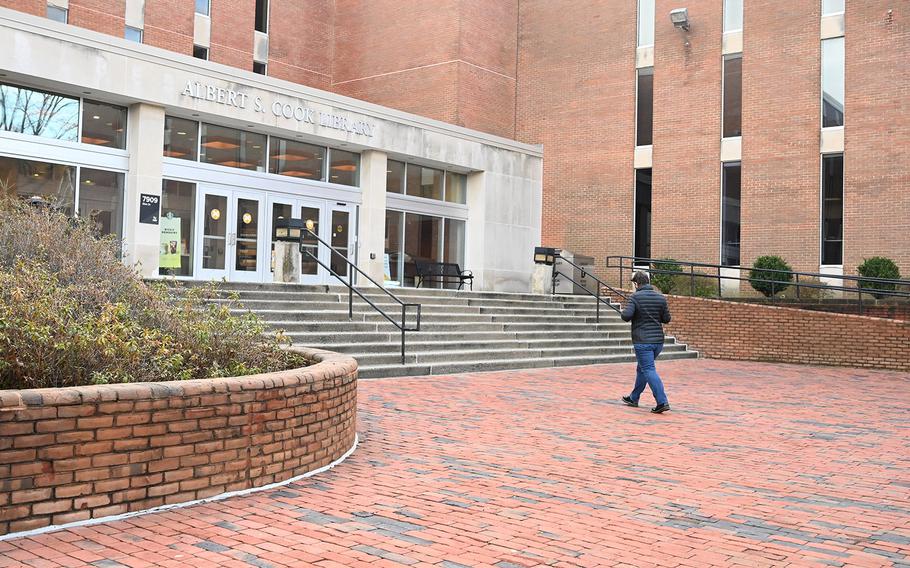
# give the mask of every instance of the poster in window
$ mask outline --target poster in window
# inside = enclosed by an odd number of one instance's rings
[[[160,219],[160,247],[159,264],[160,268],[170,268],[179,269],[181,266],[181,252],[180,248],[181,238],[181,218],[169,215]]]

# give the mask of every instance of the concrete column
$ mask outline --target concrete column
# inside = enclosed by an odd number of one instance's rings
[[[158,224],[139,224],[139,206],[141,194],[159,196],[159,215],[162,189],[162,173],[165,109],[147,104],[134,104],[128,109],[128,132],[127,149],[129,153],[129,171],[127,176],[125,193],[126,213],[124,236],[125,262],[132,265],[138,264],[141,275],[145,277],[158,276],[160,239]]]
[[[358,247],[358,267],[379,283],[383,282],[384,270],[387,156],[384,152],[366,151],[361,154],[361,167],[360,178],[362,194],[362,202],[360,209],[357,243]]]
[[[485,281],[485,264],[489,259],[485,254],[486,214],[486,194],[485,190],[486,176],[485,172],[475,172],[468,174],[466,187],[467,195],[466,202],[468,206],[468,218],[466,224],[465,265],[461,268],[471,270],[474,276],[473,290],[486,290]]]

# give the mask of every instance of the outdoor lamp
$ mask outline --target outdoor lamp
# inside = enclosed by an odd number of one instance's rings
[[[684,31],[689,31],[689,22],[687,8],[679,8],[673,10],[669,13],[670,19],[674,26]]]
[[[311,219],[307,219],[305,225],[307,229],[308,230],[312,232],[313,230],[314,232],[315,225],[314,221]]]
[[[535,247],[534,254],[534,262],[537,264],[552,265],[555,263],[556,249],[548,247]]]

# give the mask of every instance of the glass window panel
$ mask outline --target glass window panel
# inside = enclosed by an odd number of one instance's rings
[[[396,193],[404,193],[405,169],[405,165],[403,162],[392,160],[388,160],[387,165],[387,175],[386,186],[387,192]]]
[[[76,167],[35,161],[22,160],[6,157],[0,157],[0,193],[9,196],[17,196],[23,199],[39,199],[67,214],[72,215],[74,211],[75,183]]]
[[[196,189],[193,183],[163,180],[160,227],[159,275],[193,276],[193,253],[195,218]]]
[[[195,0],[195,12],[199,14],[206,15],[210,15],[210,0]]]
[[[740,212],[741,190],[741,163],[728,163],[723,165],[723,178],[722,182],[723,190],[722,257],[722,264],[726,266],[740,266]]]
[[[652,169],[636,169],[635,213],[634,256],[641,258],[651,258],[651,213]]]
[[[743,0],[724,0],[724,26],[723,31],[728,32],[739,31],[743,29]]]
[[[822,40],[822,117],[823,127],[844,126],[844,100],[845,88],[844,84],[845,62],[845,48],[844,37]]]
[[[653,68],[638,69],[637,104],[637,133],[636,144],[640,146],[652,145],[653,118]]]
[[[276,137],[271,138],[269,169],[270,173],[315,180],[323,180],[323,167],[326,149],[323,147],[290,140],[281,139]]]
[[[741,125],[742,109],[742,60],[740,56],[724,58],[723,113],[723,137],[737,137],[742,135]]]
[[[0,83],[0,131],[12,132],[74,142],[78,140],[79,112],[79,100],[71,97]]]
[[[46,14],[49,19],[63,23],[67,23],[68,19],[68,10],[56,6],[48,5]]]
[[[208,163],[247,170],[264,172],[266,164],[265,156],[266,148],[266,135],[208,124],[202,124],[201,135],[201,161]]]
[[[845,11],[845,0],[822,0],[822,15],[824,16],[841,13]]]
[[[253,65],[253,69],[252,69],[254,73],[262,75],[266,75],[266,64],[264,63],[258,62],[254,62]]]
[[[227,198],[219,195],[205,195],[203,247],[203,268],[223,270],[225,266],[226,239],[227,227]]]
[[[318,248],[319,244],[317,240],[306,231],[303,237],[303,246],[312,256],[302,253],[302,274],[307,275],[316,275],[318,272],[318,263],[312,257],[318,257]],[[301,209],[301,219],[305,222],[312,221],[314,226],[312,230],[315,234],[319,235],[319,225],[320,211],[318,208],[303,206]]]
[[[208,48],[199,46],[194,44],[193,51],[193,56],[198,59],[207,60],[209,59],[209,52]]]
[[[467,175],[451,172],[446,172],[446,180],[445,201],[455,203],[466,204],[466,189]]]
[[[256,272],[258,268],[258,255],[259,201],[239,198],[237,200],[235,270],[246,272]]]
[[[329,178],[328,182],[352,186],[359,186],[359,174],[360,154],[330,148],[329,153],[330,159]]]
[[[439,262],[440,257],[442,222],[441,218],[418,214],[406,213],[405,218],[405,229],[404,242],[405,258],[404,267],[405,285],[414,286],[415,260],[421,260]],[[435,283],[434,288],[439,286]]]
[[[270,240],[271,238],[271,254],[270,271],[274,273],[275,265],[275,248],[276,242],[274,239],[276,225],[280,222],[283,222],[292,218],[293,213],[293,209],[290,204],[280,203],[273,203],[272,211]]]
[[[638,47],[650,46],[654,44],[655,10],[655,0],[638,0]]]
[[[126,145],[126,134],[127,112],[126,108],[93,101],[85,100],[83,104],[82,119],[82,130],[81,141],[84,143],[114,148],[125,149]]]
[[[122,238],[123,216],[123,200],[124,174],[120,173],[84,168],[80,168],[79,206],[78,211],[79,216],[90,221],[101,235],[114,234],[118,239]]]
[[[842,265],[843,215],[843,155],[823,156],[823,169],[822,180],[823,188],[822,235],[822,264],[831,265]]]
[[[466,224],[464,220],[446,219],[444,221],[445,232],[444,237],[444,262],[458,264],[460,268],[465,269],[464,263],[465,253],[465,238]],[[453,286],[457,288],[457,282]]]
[[[397,211],[387,210],[386,214],[385,237],[385,254],[388,258],[387,264],[388,268],[384,275],[387,282],[391,281],[397,285],[401,285],[401,276],[403,269],[404,256],[403,251],[403,221],[404,213]]]
[[[406,193],[410,195],[438,200],[443,200],[443,171],[412,164],[408,164],[406,168]]]
[[[330,265],[333,272],[343,277],[347,277],[349,267],[345,260],[349,255],[348,247],[349,239],[349,219],[350,215],[348,211],[336,210],[332,210],[331,245],[339,254],[331,253],[331,260]]]
[[[127,40],[132,41],[138,43],[142,43],[143,33],[142,29],[127,26],[125,29],[124,38]]]
[[[268,0],[256,0],[255,13],[255,30],[264,33],[268,33],[268,18],[269,14],[268,9]]]
[[[194,161],[197,159],[198,135],[198,122],[169,116],[166,116],[165,121],[164,146],[164,156],[169,157]]]

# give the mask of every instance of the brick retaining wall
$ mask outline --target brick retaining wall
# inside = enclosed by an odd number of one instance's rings
[[[174,382],[124,384],[0,392],[0,534],[142,510],[164,505],[185,502],[280,481],[326,466],[351,448],[355,440],[357,364],[352,358],[318,350],[300,350],[314,364],[300,369],[243,377]]]
[[[679,296],[668,296],[673,321],[667,327],[667,333],[688,344],[705,356],[722,359],[783,362],[822,365],[865,367],[910,371],[910,322],[860,316]]]

